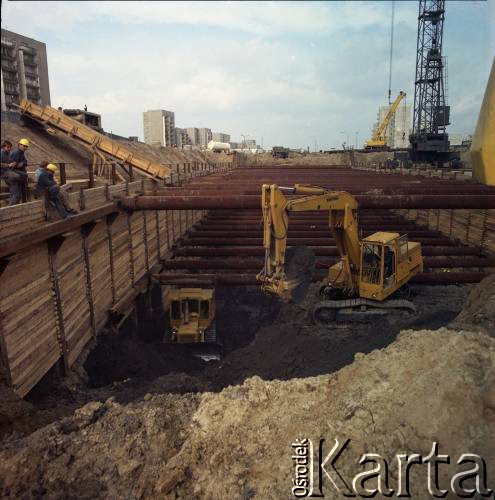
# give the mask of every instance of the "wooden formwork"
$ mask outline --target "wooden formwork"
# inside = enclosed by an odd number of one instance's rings
[[[421,210],[396,210],[396,212],[402,215],[409,220],[415,221],[418,225],[427,227],[431,229],[440,231],[444,235],[451,237],[467,245],[478,247],[481,255],[491,256],[495,256],[495,210],[491,209],[471,209],[467,210],[455,209],[425,209]]]
[[[2,274],[0,292],[0,304],[1,346],[9,383],[18,394],[25,395],[47,371],[56,363],[60,356],[60,347],[53,289],[52,284],[48,248],[46,244],[41,244],[23,251],[13,257]]]
[[[495,256],[495,210],[491,209],[399,209],[394,211],[418,224],[440,232],[467,245],[478,247],[481,255]],[[422,165],[411,168],[390,168],[384,165],[371,165],[362,163],[355,166],[357,169],[372,170],[382,173],[388,173],[394,175],[413,175],[431,178],[439,178],[459,180],[470,180],[472,176],[470,171],[450,171],[431,167],[430,165]]]
[[[58,362],[66,369],[70,369],[88,344],[108,322],[115,311],[129,310],[136,296],[148,287],[151,273],[159,270],[160,260],[167,256],[172,245],[203,216],[203,211],[185,211],[113,212],[86,222],[76,229],[50,237],[0,259],[0,347],[5,375],[8,382],[18,395],[25,396],[40,379]],[[0,209],[0,244],[10,237],[41,227],[47,220],[43,201],[38,201]],[[152,189],[156,184],[148,179],[111,186],[103,186],[69,194],[75,208],[86,211],[104,206],[116,197]],[[186,163],[178,171],[178,175],[187,177],[203,174],[206,168],[192,169]]]

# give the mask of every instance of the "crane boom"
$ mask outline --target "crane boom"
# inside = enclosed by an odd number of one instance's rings
[[[398,107],[402,99],[406,97],[406,92],[400,91],[394,102],[390,107],[386,115],[383,120],[379,124],[370,141],[366,141],[365,147],[368,149],[382,148],[386,146],[386,141],[384,135],[390,121],[395,114]]]

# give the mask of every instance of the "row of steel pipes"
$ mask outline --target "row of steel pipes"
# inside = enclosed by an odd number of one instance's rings
[[[408,234],[410,240],[421,242],[424,256],[425,272],[414,278],[416,282],[433,284],[466,283],[479,282],[495,265],[495,259],[480,255],[479,248],[462,245],[441,233],[416,225],[391,211],[398,208],[416,209],[436,208],[455,209],[495,208],[495,188],[474,184],[469,182],[374,173],[342,167],[288,167],[242,168],[223,174],[215,174],[193,179],[181,186],[168,186],[133,197],[124,198],[120,204],[128,210],[177,210],[202,209],[209,210],[207,216],[183,237],[174,248],[173,257],[163,263],[166,271],[154,277],[162,283],[190,286],[201,286],[214,284],[237,285],[254,285],[256,273],[263,267],[261,200],[261,185],[268,184],[291,187],[295,184],[304,184],[324,187],[331,190],[351,192],[359,201],[359,222],[363,237],[380,230]],[[318,280],[338,258],[338,252],[328,226],[328,213],[320,212],[291,213],[289,221],[288,246],[309,246],[317,256],[313,279]]]

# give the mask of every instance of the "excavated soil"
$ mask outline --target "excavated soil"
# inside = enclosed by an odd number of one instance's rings
[[[30,396],[30,402],[11,401],[20,420],[35,422],[30,429],[12,426],[0,446],[0,496],[16,498],[244,498],[290,498],[294,465],[291,459],[291,443],[297,438],[312,438],[316,450],[319,438],[326,438],[326,455],[336,440],[352,439],[337,468],[348,484],[363,468],[357,463],[363,452],[379,453],[390,462],[390,487],[397,485],[397,468],[393,458],[400,453],[430,453],[433,440],[439,443],[440,453],[452,456],[451,465],[440,467],[440,484],[448,485],[460,453],[477,453],[484,457],[493,479],[495,455],[492,436],[495,426],[495,341],[481,329],[491,328],[493,317],[483,320],[493,283],[487,280],[473,289],[463,311],[459,314],[466,297],[465,287],[414,287],[412,299],[418,308],[418,315],[360,324],[314,327],[308,317],[315,290],[301,304],[289,306],[246,289],[219,290],[218,298],[223,304],[218,319],[223,339],[229,339],[222,361],[206,363],[175,351],[147,331],[148,336],[128,330],[121,338],[104,337],[84,362],[94,389],[75,382],[49,381]],[[411,482],[414,498],[426,498],[425,466],[412,469]],[[323,488],[327,498],[336,498],[329,480]],[[467,331],[468,321],[475,321],[479,331]],[[117,368],[113,371],[102,362],[106,357]],[[458,330],[439,328],[453,321]],[[60,398],[53,393],[58,382]],[[42,428],[49,419],[57,420]]]
[[[26,155],[28,162],[28,171],[34,170],[34,166],[38,165],[41,161],[60,162],[65,162],[69,181],[76,178],[87,179],[87,168],[92,162],[92,154],[89,150],[73,140],[60,133],[49,133],[42,126],[30,120],[19,123],[2,123],[2,140],[9,140],[15,145],[20,138],[27,138],[30,142],[30,146]],[[211,153],[207,151],[185,150],[152,146],[143,143],[120,139],[118,143],[138,154],[162,164],[172,164],[197,161],[201,163],[212,162],[220,164],[233,161],[231,155]],[[97,177],[96,181],[103,180]],[[140,175],[136,170],[135,174]]]

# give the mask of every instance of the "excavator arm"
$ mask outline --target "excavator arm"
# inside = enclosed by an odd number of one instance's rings
[[[290,212],[318,211],[327,211],[329,215],[329,226],[332,233],[341,258],[341,275],[338,282],[343,283],[344,288],[351,290],[355,288],[360,264],[360,250],[357,219],[357,211],[358,205],[356,199],[348,193],[343,191],[331,191],[318,187],[297,184],[292,188],[286,188],[275,185],[262,185],[262,207],[264,227],[263,242],[265,253],[264,267],[257,277],[262,284],[262,289],[269,293],[276,294],[286,301],[291,301],[293,297],[293,292],[305,277],[287,277],[285,257],[286,253],[289,218]],[[298,195],[306,195],[299,198],[288,199],[283,192]]]

